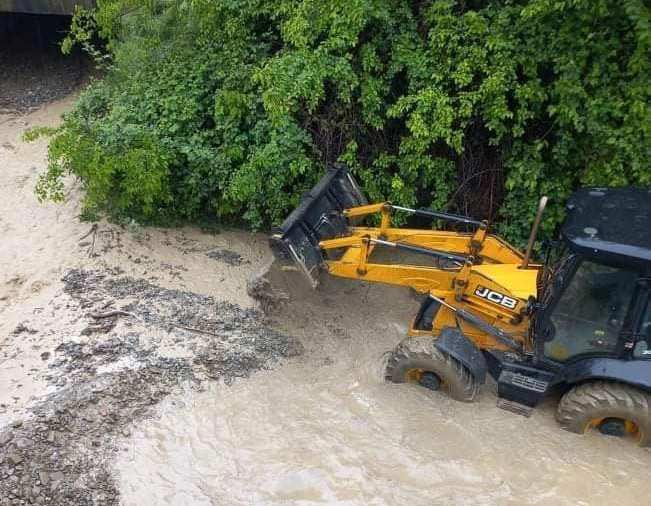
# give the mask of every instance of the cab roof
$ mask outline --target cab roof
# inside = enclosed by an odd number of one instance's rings
[[[561,235],[572,250],[599,262],[622,264],[647,268],[651,267],[651,189],[635,188],[607,188],[592,187],[581,189],[574,193],[567,202],[567,217],[561,229]]]

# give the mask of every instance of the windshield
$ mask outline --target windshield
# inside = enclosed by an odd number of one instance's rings
[[[595,263],[584,259],[575,271],[569,285],[562,284],[563,291],[550,316],[550,340],[546,338],[544,348],[545,356],[561,362],[582,354],[593,353],[611,354],[616,352],[620,333],[623,327],[631,301],[638,274],[634,271]]]

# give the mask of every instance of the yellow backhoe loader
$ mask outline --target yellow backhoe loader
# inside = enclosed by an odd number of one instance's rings
[[[386,379],[395,382],[412,382],[433,390],[444,390],[457,401],[472,401],[489,373],[497,383],[499,407],[527,416],[551,390],[563,393],[556,415],[561,427],[580,434],[594,428],[607,435],[629,436],[642,445],[651,445],[651,311],[649,299],[651,276],[651,190],[635,188],[584,188],[575,193],[567,202],[567,216],[556,242],[547,246],[544,264],[531,263],[531,255],[546,199],[542,197],[526,251],[521,252],[490,231],[488,223],[455,214],[403,207],[387,202],[368,204],[348,170],[342,166],[332,167],[271,237],[271,246],[278,260],[295,263],[315,288],[322,272],[341,277],[409,287],[425,295],[406,337],[395,349],[387,362]],[[455,223],[466,231],[405,228],[394,227],[392,221],[398,212],[442,223]],[[402,261],[386,261],[386,251],[402,250]],[[364,226],[372,214],[378,226]]]

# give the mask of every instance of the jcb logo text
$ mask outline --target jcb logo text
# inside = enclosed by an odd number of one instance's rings
[[[480,285],[475,289],[475,295],[479,296],[492,302],[503,306],[509,309],[515,309],[518,302],[514,299],[497,292],[490,290],[487,288]]]

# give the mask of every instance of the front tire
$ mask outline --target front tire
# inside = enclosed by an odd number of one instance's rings
[[[563,429],[579,434],[583,434],[594,428],[605,434],[620,435],[628,434],[641,446],[651,446],[651,396],[643,391],[628,385],[620,383],[603,381],[596,381],[579,385],[573,388],[564,395],[558,406],[556,418]],[[615,430],[619,426],[621,430]]]
[[[479,391],[479,385],[470,370],[454,358],[438,349],[434,345],[434,338],[426,336],[419,336],[406,338],[398,345],[389,358],[386,371],[386,379],[395,383],[416,383],[431,389],[430,385],[438,383],[438,388],[448,393],[451,398],[464,402],[472,402]],[[432,373],[436,377],[438,381],[433,381]]]

